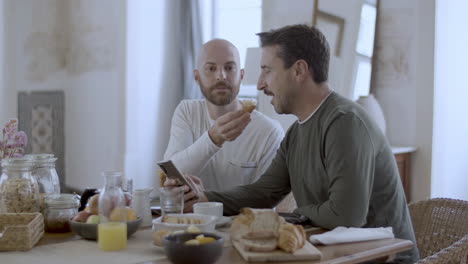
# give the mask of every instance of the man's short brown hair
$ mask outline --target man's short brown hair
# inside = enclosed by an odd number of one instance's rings
[[[302,59],[308,64],[311,75],[316,83],[321,83],[328,80],[328,75],[330,55],[329,45],[324,35],[316,28],[302,24],[287,26],[266,32],[263,32],[256,34],[260,37],[261,47],[278,45],[280,49],[277,55],[279,57],[283,60],[286,69],[290,68],[296,61]]]

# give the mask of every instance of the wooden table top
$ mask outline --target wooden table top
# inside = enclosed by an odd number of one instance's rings
[[[383,240],[378,240],[363,242],[351,243],[323,246],[315,246],[321,251],[323,255],[322,259],[317,261],[283,262],[274,262],[279,264],[283,263],[287,264],[310,263],[358,263],[371,260],[380,259],[385,260],[397,253],[411,249],[413,245],[412,241],[400,239],[381,239]],[[45,233],[44,237],[39,242],[36,246],[67,242],[80,239],[80,237],[72,233],[55,234],[49,233]],[[239,264],[248,262],[244,261],[237,251],[232,245],[224,248],[222,257],[220,259],[217,263],[230,263]],[[171,262],[166,259],[162,260],[143,262],[137,264],[167,264]],[[312,233],[319,233],[324,231],[309,231],[308,236]]]

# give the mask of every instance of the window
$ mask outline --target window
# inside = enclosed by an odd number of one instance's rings
[[[372,59],[374,44],[374,40],[376,17],[376,8],[375,4],[369,3],[364,3],[361,10],[360,26],[356,49],[356,58],[355,62],[356,68],[354,83],[354,93],[353,97],[355,100],[362,96],[367,96],[370,91],[370,86],[372,65]]]
[[[241,67],[244,68],[247,48],[252,47],[258,47],[259,43],[258,36],[255,34],[261,32],[261,0],[238,0],[234,1],[230,0],[218,0],[213,2],[213,21],[212,34],[214,38],[222,38],[230,41],[239,49]],[[256,97],[257,95],[256,85],[246,84],[242,84],[239,93],[239,97],[243,98],[248,97]]]

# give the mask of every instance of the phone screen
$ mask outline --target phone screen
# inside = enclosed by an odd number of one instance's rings
[[[167,177],[171,179],[175,179],[181,182],[182,185],[186,185],[188,186],[199,196],[200,192],[197,186],[191,179],[186,177],[181,173],[179,171],[175,166],[171,160],[167,160],[169,161],[162,161],[157,163],[167,176]]]
[[[167,160],[169,161],[164,161],[158,162],[158,164],[163,171],[167,176],[167,177],[171,179],[175,179],[181,182],[181,184],[189,185],[189,184],[186,179],[179,171],[175,166],[171,160]]]

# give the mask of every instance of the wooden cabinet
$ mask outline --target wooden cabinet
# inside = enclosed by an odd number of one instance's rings
[[[392,150],[395,156],[396,162],[399,170],[399,174],[401,179],[407,202],[410,202],[411,194],[411,184],[410,186],[411,180],[411,159],[412,153],[417,149],[413,147],[392,147]]]

